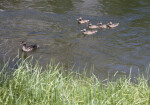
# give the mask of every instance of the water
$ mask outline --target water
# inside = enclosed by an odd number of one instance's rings
[[[126,1],[120,0],[106,0],[108,1],[100,0],[24,0],[20,1],[14,0],[1,0],[0,3],[0,57],[1,61],[4,56],[12,58],[16,56],[20,47],[20,41],[26,41],[32,43],[36,43],[40,45],[39,49],[33,52],[27,54],[27,56],[32,55],[39,60],[40,65],[44,65],[48,64],[51,59],[56,59],[56,61],[64,63],[66,67],[70,67],[75,66],[74,70],[78,69],[82,71],[85,66],[89,69],[89,73],[91,68],[93,65],[95,69],[94,73],[98,76],[104,78],[108,76],[108,73],[113,76],[113,75],[117,70],[119,75],[124,73],[129,73],[131,66],[133,70],[133,74],[137,74],[139,68],[141,72],[145,70],[149,63],[150,59],[150,29],[150,0],[130,0]],[[121,24],[119,26],[113,29],[98,30],[98,33],[91,36],[83,36],[80,30],[88,26],[86,25],[79,25],[76,20],[81,16],[85,19],[89,19],[92,24],[97,24],[100,20],[104,23],[108,23],[110,21],[114,22],[118,22]]]

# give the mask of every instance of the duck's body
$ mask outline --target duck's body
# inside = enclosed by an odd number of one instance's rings
[[[98,28],[100,27],[96,25],[92,25],[90,22],[88,25],[89,30],[90,29],[93,29]]]
[[[107,28],[109,27],[105,24],[101,25],[99,25],[99,28]]]
[[[33,51],[34,50],[38,48],[39,46],[40,45],[35,45],[37,44],[27,46],[26,43],[27,42],[22,41],[21,46],[22,44],[22,51],[27,52]]]
[[[107,28],[109,27],[105,24],[101,24],[103,23],[101,22],[98,23],[100,29],[101,28]]]
[[[82,17],[81,17],[77,19],[79,24],[88,23],[90,21],[88,20],[82,20]]]
[[[110,22],[106,25],[110,28],[113,28],[118,26],[119,24],[120,23],[116,23],[112,24],[112,22]]]
[[[84,30],[80,30],[82,31],[84,35],[91,35],[97,32],[97,30],[90,30],[82,29]]]

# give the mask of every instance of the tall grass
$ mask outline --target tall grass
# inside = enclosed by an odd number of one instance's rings
[[[74,73],[69,70],[66,71],[64,67],[62,65],[51,62],[43,71],[42,67],[39,66],[38,63],[33,64],[32,62],[24,60],[21,60],[20,62],[16,64],[18,68],[8,68],[8,63],[6,63],[2,67],[2,69],[0,73],[0,105],[150,105],[150,89],[148,85],[148,79],[146,79],[143,75],[139,75],[139,76],[136,83],[131,82],[131,77],[121,77],[119,78],[114,82],[108,80],[103,83],[103,81],[98,80],[94,74],[89,77],[83,74]],[[11,72],[10,73],[7,71],[11,70]]]

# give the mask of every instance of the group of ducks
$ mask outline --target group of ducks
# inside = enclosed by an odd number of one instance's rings
[[[88,28],[91,30],[85,30],[87,29],[80,30],[84,33],[82,34],[89,35],[93,34],[97,32],[97,30],[92,30],[95,29],[99,29],[97,28],[101,29],[108,28],[113,28],[118,26],[120,24],[118,23],[112,23],[110,20],[110,22],[106,24],[102,24],[102,22],[100,22],[96,25],[92,25],[89,21],[90,20],[83,20],[82,17],[79,17],[77,20],[79,24],[80,24],[88,23]]]
[[[113,28],[118,26],[120,24],[118,23],[114,23],[114,24],[111,22],[110,22],[107,24],[102,24],[102,22],[100,22],[96,25],[91,25],[93,24],[89,23],[89,20],[83,20],[81,16],[80,18],[77,19],[78,23],[81,24],[88,23],[88,28],[91,30],[85,30],[87,29],[80,30],[84,33],[82,34],[89,35],[93,34],[97,32],[97,30],[93,30],[93,29],[104,28]],[[38,46],[40,45],[35,45],[37,44],[27,46],[27,43],[24,41],[21,42],[22,47],[22,51],[27,52],[33,51],[34,50],[40,47]]]

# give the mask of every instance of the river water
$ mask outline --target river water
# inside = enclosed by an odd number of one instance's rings
[[[137,75],[138,67],[140,71],[144,71],[146,67],[148,67],[150,60],[150,0],[20,0],[1,0],[0,3],[0,57],[1,61],[4,56],[12,58],[18,54],[18,49],[22,53],[19,49],[21,48],[20,43],[22,41],[26,41],[30,43],[37,43],[41,47],[33,52],[27,53],[27,56],[33,55],[37,60],[38,58],[41,65],[45,65],[49,63],[51,59],[56,59],[56,61],[64,63],[64,65],[71,67],[74,66],[74,70],[82,70],[86,66],[90,73],[90,68],[94,66],[95,69],[94,72],[97,76],[102,77],[107,77],[108,75],[112,75],[118,71],[118,74],[129,73],[132,66],[132,73]],[[79,31],[87,26],[87,24],[81,25],[78,24],[76,19],[80,17],[81,16],[85,19],[89,19],[92,24],[97,24],[100,20],[104,23],[108,23],[110,21],[114,22],[118,22],[121,24],[117,27],[112,29],[98,29],[98,31],[95,35],[85,36]]]

